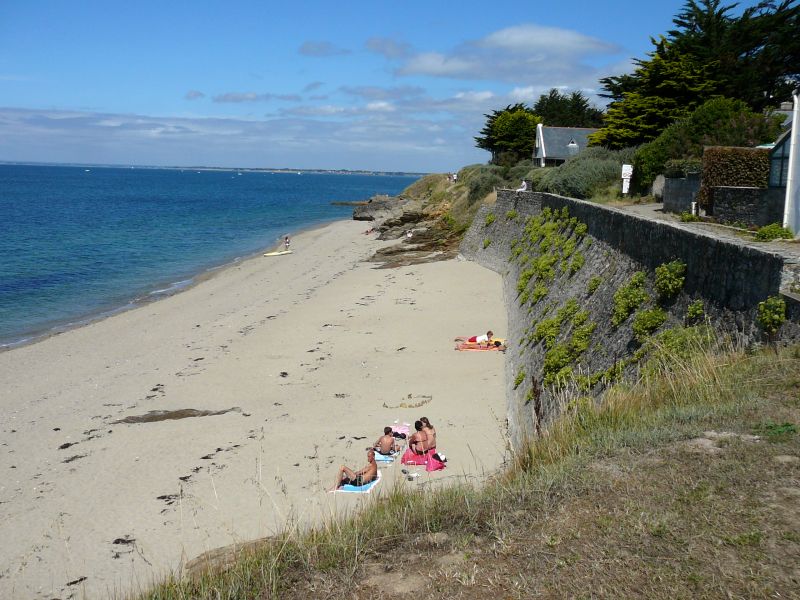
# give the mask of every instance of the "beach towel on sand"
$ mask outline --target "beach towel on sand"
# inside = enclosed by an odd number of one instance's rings
[[[446,464],[437,458],[438,454],[434,451],[429,451],[427,458],[426,471],[429,472],[435,471],[442,470],[446,468]]]
[[[407,449],[402,458],[402,463],[406,465],[425,466],[427,472],[442,470],[447,467],[444,462],[436,458],[437,453],[435,449],[428,450],[423,456],[415,453],[409,449]]]
[[[401,462],[406,465],[425,465],[427,462],[427,454],[417,454],[408,447],[403,455]]]
[[[384,455],[380,453],[376,450],[375,453],[375,461],[378,463],[385,463],[390,464],[394,461],[396,457],[400,456],[400,452],[397,451],[389,455]]]
[[[456,344],[455,350],[462,351],[504,351],[506,348],[502,344],[501,346],[491,345],[487,346],[479,344],[466,342]]]
[[[332,493],[370,493],[375,486],[381,481],[381,472],[378,471],[376,478],[372,481],[362,486],[356,486],[348,484],[342,486],[336,490],[333,490]]]

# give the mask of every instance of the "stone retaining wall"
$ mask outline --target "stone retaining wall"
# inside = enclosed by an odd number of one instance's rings
[[[530,342],[530,332],[537,322],[550,316],[570,298],[576,299],[597,325],[592,337],[591,347],[575,366],[576,373],[590,374],[605,370],[630,356],[639,347],[633,336],[630,318],[615,328],[610,322],[610,311],[614,301],[614,293],[638,271],[652,272],[659,265],[677,259],[687,264],[684,290],[667,309],[669,315],[666,327],[682,326],[689,302],[700,299],[705,303],[706,314],[715,328],[746,345],[764,339],[755,321],[758,303],[769,296],[779,294],[784,268],[784,257],[776,253],[718,239],[686,224],[655,221],[618,209],[548,194],[499,190],[496,205],[481,208],[461,244],[462,255],[503,275],[509,327],[509,348],[506,354],[507,414],[512,442],[517,446],[536,434],[541,425],[559,413],[570,394],[542,388],[541,381],[546,350],[541,343]],[[540,214],[544,207],[559,211],[566,206],[569,213],[587,226],[588,234],[580,241],[577,250],[585,256],[585,264],[576,274],[561,273],[550,283],[547,296],[537,303],[520,303],[517,283],[521,270],[518,260],[511,260],[511,243],[523,236],[526,218]],[[789,321],[782,327],[781,336],[786,339],[800,339],[800,302],[785,294]],[[603,283],[593,293],[587,292],[589,280],[600,277]],[[591,389],[595,397],[602,393],[602,386]],[[625,374],[632,375],[636,368],[634,364]]]

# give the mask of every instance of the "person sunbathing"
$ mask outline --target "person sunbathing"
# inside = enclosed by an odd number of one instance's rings
[[[399,450],[399,447],[395,440],[392,428],[388,426],[384,428],[384,434],[372,445],[375,451],[384,456],[390,456],[395,452]]]
[[[423,431],[426,435],[425,448],[426,451],[435,450],[436,446],[436,430],[431,424],[427,417],[421,417],[420,421],[423,425]]]
[[[414,454],[420,455],[424,455],[427,450],[426,446],[427,442],[427,435],[425,431],[423,431],[423,422],[419,420],[415,422],[415,426],[416,432],[408,439],[409,447]]]
[[[367,453],[367,458],[368,462],[366,466],[358,471],[354,471],[345,465],[341,465],[336,478],[336,483],[332,490],[333,492],[345,485],[352,485],[358,487],[365,485],[376,479],[378,473],[374,450],[370,449]]]
[[[484,345],[488,345],[492,339],[494,334],[490,329],[486,334],[482,335],[477,335],[469,337],[459,337],[455,338],[455,342],[462,342],[474,344]]]

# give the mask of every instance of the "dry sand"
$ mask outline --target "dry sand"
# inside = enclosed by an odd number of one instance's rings
[[[454,352],[452,340],[456,335],[506,331],[500,276],[469,262],[458,260],[382,270],[362,261],[384,243],[362,234],[364,223],[342,221],[294,237],[291,256],[254,258],[228,268],[179,294],[0,355],[0,598],[98,598],[140,590],[206,550],[271,534],[292,518],[304,524],[361,503],[371,496],[327,493],[339,463],[362,467],[366,446],[380,435],[383,425],[427,416],[438,429],[439,447],[450,459],[447,470],[407,482],[396,465],[384,469],[378,494],[393,485],[430,486],[465,478],[475,480],[497,469],[504,459],[504,355],[496,352]],[[125,418],[185,409],[228,413],[142,423],[120,423]]]

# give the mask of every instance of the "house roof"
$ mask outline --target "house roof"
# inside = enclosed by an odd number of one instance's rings
[[[537,129],[536,152],[535,158],[556,159],[566,159],[577,154],[588,146],[588,136],[595,132],[599,129],[590,128],[552,127],[542,126]]]

